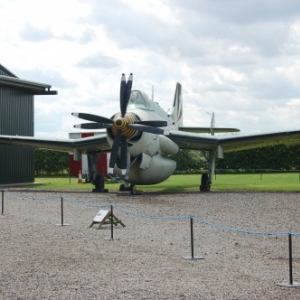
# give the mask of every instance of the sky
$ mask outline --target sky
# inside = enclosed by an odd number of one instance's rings
[[[94,0],[0,0],[0,63],[17,76],[23,79],[51,85],[58,95],[46,96],[35,96],[35,137],[67,138],[70,132],[79,132],[72,126],[82,121],[72,116],[71,112],[84,112],[110,117],[119,110],[119,86],[122,73],[133,74],[133,89],[143,90],[151,97],[154,86],[154,99],[166,111],[172,106],[176,83],[181,82],[183,90],[183,126],[210,126],[211,114],[215,112],[215,126],[240,128],[243,133],[253,133],[300,129],[300,1],[296,0],[113,0],[106,1]]]

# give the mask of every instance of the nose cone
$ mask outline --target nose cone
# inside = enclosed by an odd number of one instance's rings
[[[123,120],[120,119],[116,120],[115,124],[117,125],[115,126],[119,126],[118,127],[122,125],[122,121]]]
[[[113,118],[114,125],[111,127],[113,135],[116,136],[117,132],[120,131],[122,136],[126,137],[127,138],[132,138],[137,132],[136,130],[127,126],[129,124],[134,124],[137,120],[138,122],[138,117],[132,113],[126,113],[125,117],[122,117],[122,115],[118,113]]]

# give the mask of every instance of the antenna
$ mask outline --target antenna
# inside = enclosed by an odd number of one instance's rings
[[[215,119],[214,116],[214,112],[212,112],[211,123],[210,129],[211,133],[211,135],[214,135]]]
[[[152,101],[154,101],[154,86],[152,86]]]

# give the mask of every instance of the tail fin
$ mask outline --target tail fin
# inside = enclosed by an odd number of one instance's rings
[[[171,115],[170,115],[174,122],[177,128],[183,126],[183,119],[182,100],[182,89],[181,84],[177,83],[175,92],[172,110]]]

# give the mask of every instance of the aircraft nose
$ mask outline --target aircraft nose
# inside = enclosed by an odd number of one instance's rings
[[[116,120],[115,125],[116,123],[116,126],[120,127],[122,124],[123,123],[121,119],[117,119],[119,120]]]
[[[112,127],[112,131],[115,137],[118,131],[120,131],[122,136],[126,137],[127,138],[131,138],[135,135],[137,131],[135,129],[128,127],[129,124],[133,124],[137,122],[135,121],[138,121],[138,117],[132,113],[126,113],[125,117],[123,117],[119,114],[116,114],[113,119],[114,123]]]

